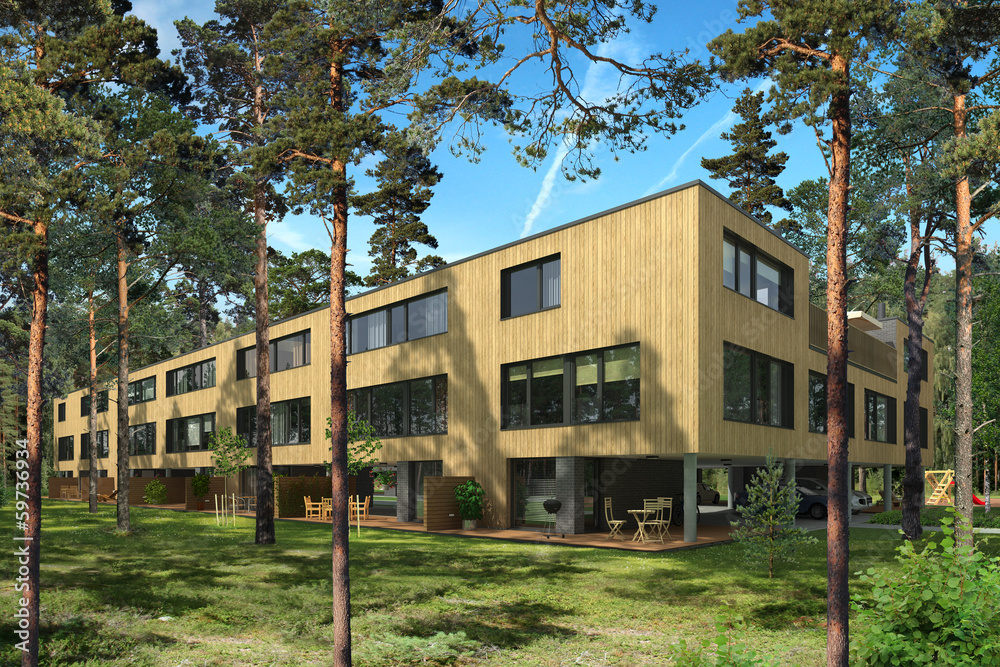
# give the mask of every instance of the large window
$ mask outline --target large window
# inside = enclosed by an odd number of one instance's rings
[[[723,241],[723,285],[784,314],[793,316],[793,272],[791,268],[766,255],[747,242],[734,236],[727,235]]]
[[[70,435],[68,436],[60,437],[57,442],[57,457],[59,461],[72,461],[74,458],[74,436]]]
[[[436,376],[352,390],[348,392],[348,409],[353,410],[358,418],[369,422],[379,437],[392,437],[442,434],[447,433],[448,422],[447,409],[447,375]]]
[[[349,353],[353,354],[447,332],[447,317],[448,297],[447,290],[405,301],[350,317],[347,324]]]
[[[109,443],[108,430],[102,430],[96,432],[96,441],[97,445],[96,454],[96,458],[109,458]],[[81,439],[80,456],[81,460],[88,460],[90,455],[90,434],[88,432],[81,434]]]
[[[271,404],[272,428],[272,444],[277,446],[309,443],[311,439],[311,401],[310,396]],[[237,409],[237,433],[251,447],[257,447],[256,420],[256,405]]]
[[[166,421],[166,453],[208,450],[209,436],[215,431],[215,412]]]
[[[793,428],[793,368],[791,364],[727,343],[724,347],[723,415],[726,420],[745,422],[789,428]]]
[[[97,393],[97,412],[99,413],[108,411],[108,390],[104,390]],[[81,396],[80,402],[81,410],[81,417],[89,416],[90,412],[90,394]]]
[[[156,453],[156,422],[142,424],[129,426],[129,456],[152,455]]]
[[[929,373],[928,365],[929,365],[928,353],[926,349],[921,349],[920,354],[922,363],[921,368],[921,379],[924,381],[928,381]],[[909,349],[909,338],[905,338],[903,344],[903,352],[904,372],[908,373],[909,369],[910,350]]]
[[[870,390],[865,390],[865,437],[869,440],[887,443],[896,443],[896,399]]]
[[[918,423],[919,431],[918,435],[921,449],[927,449],[929,445],[929,413],[927,409],[919,406],[918,411]],[[908,406],[908,402],[904,402],[904,416]]]
[[[167,396],[172,396],[216,386],[216,362],[214,358],[175,370],[166,372]]]
[[[269,342],[269,360],[270,372],[273,373],[306,365],[311,364],[311,341],[310,330],[295,333]],[[256,376],[256,347],[250,347],[237,351],[237,380]]]
[[[809,431],[816,433],[827,433],[826,376],[810,370],[809,375],[808,401],[809,413]],[[853,383],[848,383],[848,437],[855,438],[855,388]]]
[[[560,256],[556,255],[504,270],[501,275],[501,318],[507,318],[536,312],[560,306],[561,300],[561,273]]]
[[[150,401],[155,399],[156,380],[155,376],[154,376],[128,383],[128,404],[130,405]]]
[[[513,428],[633,420],[640,418],[640,360],[638,343],[618,347],[506,365],[502,369],[502,428]]]

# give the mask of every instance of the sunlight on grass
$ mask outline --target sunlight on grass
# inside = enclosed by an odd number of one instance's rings
[[[369,530],[351,538],[354,663],[362,667],[414,664],[492,664],[544,665],[575,664],[664,665],[677,639],[698,640],[714,635],[714,617],[743,615],[748,624],[746,642],[790,665],[818,666],[825,663],[825,537],[769,580],[763,571],[748,571],[735,545],[659,554],[466,539],[397,531]],[[113,506],[103,506],[91,516],[85,504],[45,500],[43,516],[42,665],[326,665],[331,644],[330,525],[278,521],[276,546],[255,547],[252,520],[241,518],[236,528],[217,527],[212,515],[132,508],[133,534],[116,535]],[[898,536],[887,530],[852,530],[852,572],[871,567],[891,569]],[[14,608],[12,559],[2,559],[4,608]],[[0,533],[11,543],[13,519],[9,508],[0,512]],[[14,664],[18,659],[8,641],[0,651],[1,664]],[[14,636],[9,614],[0,624],[0,632]],[[997,550],[988,540],[982,547]]]

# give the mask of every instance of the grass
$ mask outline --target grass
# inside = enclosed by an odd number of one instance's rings
[[[715,637],[714,617],[744,617],[748,625],[744,641],[788,665],[825,665],[825,545],[814,546],[772,580],[745,566],[737,546],[729,545],[660,555],[369,530],[351,538],[354,657],[358,667],[419,664],[562,665],[665,665],[676,640]],[[211,515],[132,508],[133,535],[116,535],[111,505],[90,516],[84,503],[43,502],[42,665],[120,666],[204,666],[327,665],[331,641],[330,526],[297,522],[277,522],[278,545],[254,547],[252,521],[241,518],[237,528],[217,528]],[[852,572],[873,567],[891,567],[898,537],[888,530],[852,529]],[[0,602],[7,611],[0,620],[0,665],[20,661],[12,648],[15,558],[0,559]],[[0,511],[0,538],[12,546],[13,515],[10,507]]]

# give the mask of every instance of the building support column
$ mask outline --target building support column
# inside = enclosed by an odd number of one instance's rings
[[[413,483],[412,477],[413,467],[409,461],[397,461],[397,522],[409,522],[415,520],[415,508],[413,504],[414,495],[412,487]]]
[[[798,459],[791,458],[793,459],[786,459],[784,469],[785,484],[792,489],[796,489],[797,486],[796,481],[796,470],[798,463]],[[793,520],[793,526],[797,525],[797,513]]]
[[[736,492],[734,482],[734,474],[735,468],[730,466],[725,469],[727,473],[727,509],[731,510],[735,508],[735,501],[734,497]]]
[[[556,499],[560,500],[562,504],[560,510],[556,515],[555,532],[562,534],[576,534],[584,532],[584,491],[585,459],[581,457],[556,457]]]
[[[892,464],[885,464],[883,467],[883,511],[890,511],[892,508]]]
[[[684,543],[692,543],[697,541],[697,453],[685,453],[683,462],[684,498]]]

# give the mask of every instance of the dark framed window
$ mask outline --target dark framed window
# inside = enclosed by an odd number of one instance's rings
[[[873,391],[865,389],[865,436],[867,440],[888,443],[896,443],[896,399]]]
[[[503,270],[501,274],[501,319],[509,318],[559,307],[561,302],[561,267],[559,254]]]
[[[104,390],[97,393],[97,413],[108,412],[108,390]],[[90,412],[90,394],[81,396],[80,402],[81,410],[81,417],[89,416]]]
[[[152,376],[147,378],[128,383],[128,394],[127,399],[129,405],[155,400],[156,396],[156,377]]]
[[[724,343],[723,419],[787,428],[794,428],[793,409],[794,401],[793,383],[793,366],[789,363],[728,343]]]
[[[442,375],[356,389],[348,391],[348,409],[354,411],[357,418],[369,421],[379,437],[396,437],[441,434],[446,434],[448,425],[447,406],[448,383],[446,375]]]
[[[60,437],[57,441],[57,457],[59,461],[72,461],[74,458],[74,436],[70,435],[68,436]]]
[[[269,360],[270,372],[274,373],[311,364],[311,334],[309,329],[294,334],[270,341],[269,348]],[[242,349],[237,352],[237,379],[244,379],[256,376],[256,346]]]
[[[922,363],[921,368],[921,379],[928,382],[929,372],[928,368],[929,364],[929,359],[927,349],[921,349],[920,354]],[[909,348],[909,338],[905,338],[903,345],[903,370],[908,373],[909,369],[909,361],[910,357]]]
[[[638,420],[640,416],[640,352],[638,343],[506,365],[501,368],[502,393],[502,429],[544,426]]]
[[[827,433],[826,386],[826,375],[813,371],[809,371],[808,401],[809,431],[816,433]],[[855,438],[855,387],[853,383],[848,383],[848,437]]]
[[[216,386],[216,362],[214,358],[167,372],[166,377],[167,390],[165,395],[170,396],[183,394],[202,389]]]
[[[349,317],[347,323],[348,345],[348,354],[355,354],[395,344],[418,339],[447,332],[447,318],[448,300],[447,289],[396,303],[391,305]]]
[[[303,444],[311,442],[311,401],[310,396],[271,404],[272,428],[272,445],[278,446],[285,445]],[[256,405],[237,409],[237,433],[249,447],[256,447]]]
[[[129,456],[152,455],[156,453],[156,422],[135,425],[130,425],[129,430]]]
[[[215,430],[215,413],[207,413],[205,414],[169,420],[166,423],[166,452],[170,453],[190,451],[202,451],[208,449],[209,437]]]
[[[61,422],[65,421],[66,417],[66,403],[65,402],[58,404],[57,408],[58,416],[58,421]]]
[[[918,411],[919,440],[921,449],[927,449],[929,446],[929,413],[927,409],[919,406]],[[908,403],[909,402],[904,402],[904,416]]]
[[[723,285],[777,311],[790,316],[794,316],[793,269],[764,253],[751,244],[738,237],[727,233],[723,240]]]
[[[109,434],[108,430],[97,431],[95,440],[97,444],[96,458],[109,458]],[[88,460],[90,455],[90,434],[88,432],[81,434],[81,439],[80,456],[81,460]]]

